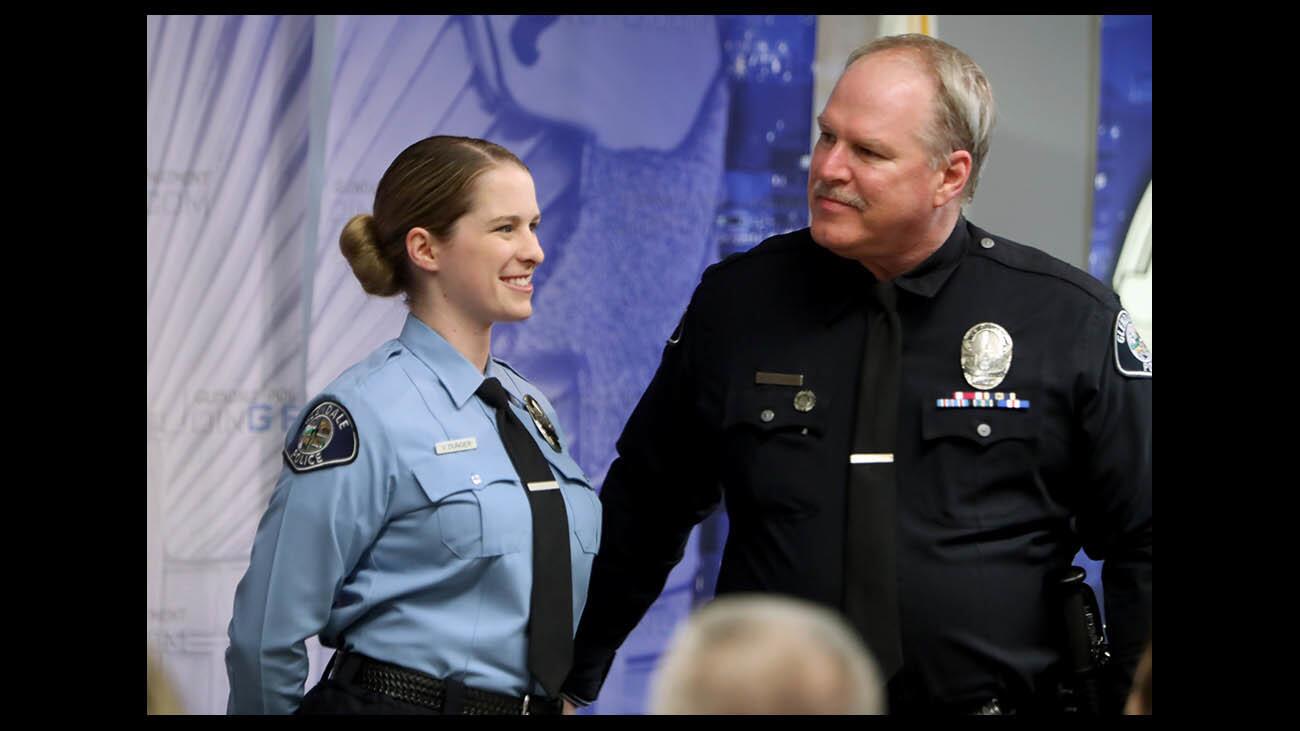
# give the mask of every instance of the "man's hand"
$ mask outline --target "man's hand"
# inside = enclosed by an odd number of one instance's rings
[[[563,715],[576,715],[576,706],[567,699],[562,699],[563,711]]]

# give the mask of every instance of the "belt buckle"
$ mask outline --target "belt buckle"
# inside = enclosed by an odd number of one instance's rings
[[[530,715],[529,710],[531,699],[531,694],[524,694],[521,712],[520,716],[521,715]]]

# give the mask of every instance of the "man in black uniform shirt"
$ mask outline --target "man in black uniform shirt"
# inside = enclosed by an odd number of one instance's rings
[[[881,38],[852,54],[821,115],[809,176],[810,228],[777,236],[706,270],[649,386],[626,426],[603,490],[604,542],[595,563],[565,694],[577,705],[594,700],[621,643],[659,594],[672,567],[681,559],[690,530],[725,499],[730,525],[716,592],[763,591],[803,597],[841,610],[863,635],[889,681],[891,712],[1020,713],[1058,709],[1054,689],[1065,651],[1051,578],[1082,548],[1104,563],[1103,582],[1112,657],[1102,682],[1103,710],[1118,712],[1151,626],[1151,357],[1116,295],[1087,274],[1031,248],[989,233],[964,220],[961,207],[973,194],[993,123],[993,99],[982,70],[962,52],[927,36]]]

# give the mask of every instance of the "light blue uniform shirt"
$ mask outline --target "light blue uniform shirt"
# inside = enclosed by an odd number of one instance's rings
[[[298,446],[304,420],[322,400],[334,401],[346,410],[358,440],[355,460],[299,472],[284,467],[256,534],[249,568],[237,587],[226,658],[230,687],[228,713],[290,713],[300,705],[309,668],[304,639],[319,634],[325,646],[345,646],[362,654],[486,690],[518,696],[541,691],[526,669],[527,637],[533,559],[531,506],[498,433],[493,411],[474,394],[485,377],[497,378],[512,397],[512,409],[536,441],[560,484],[570,527],[574,632],[585,604],[592,561],[600,543],[601,507],[597,495],[569,452],[553,408],[543,393],[501,362],[489,358],[486,376],[421,320],[409,315],[401,335],[337,377],[303,412],[286,441],[287,454]],[[561,453],[547,444],[521,403],[525,394],[535,397],[560,434]],[[476,447],[438,454],[435,445],[471,439]]]

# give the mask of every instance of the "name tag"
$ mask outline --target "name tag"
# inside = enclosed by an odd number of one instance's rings
[[[796,387],[803,385],[804,379],[803,374],[790,374],[758,371],[755,375],[755,384],[766,385],[791,386]]]
[[[541,482],[531,482],[527,483],[527,488],[531,491],[538,491],[559,489],[559,484],[555,481],[543,481]]]
[[[436,454],[440,455],[457,452],[472,450],[477,448],[476,437],[474,437],[460,439],[441,442],[435,444],[435,450]]]

